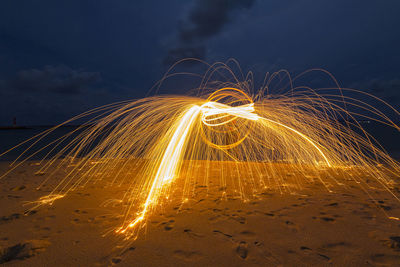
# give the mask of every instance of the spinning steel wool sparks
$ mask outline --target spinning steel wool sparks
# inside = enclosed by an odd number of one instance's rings
[[[101,179],[110,179],[111,184],[129,184],[121,201],[128,202],[123,223],[114,232],[125,234],[127,238],[135,238],[153,212],[171,197],[176,197],[174,186],[176,179],[184,179],[184,186],[181,190],[182,203],[189,200],[194,191],[198,172],[203,171],[201,182],[207,184],[213,164],[224,162],[219,168],[220,185],[224,190],[221,195],[235,194],[244,199],[251,198],[254,193],[269,188],[276,188],[281,191],[298,189],[312,177],[316,177],[329,191],[332,183],[340,184],[332,174],[351,170],[353,179],[368,193],[366,176],[373,177],[385,188],[391,192],[391,186],[400,175],[400,167],[358,123],[358,118],[367,118],[400,129],[392,120],[375,107],[354,97],[346,96],[343,92],[349,92],[380,101],[398,116],[398,112],[382,101],[359,91],[337,88],[325,88],[321,93],[306,87],[293,87],[289,76],[290,91],[271,96],[267,91],[272,80],[282,76],[285,72],[274,73],[260,91],[254,94],[248,76],[241,82],[234,77],[233,82],[215,83],[210,81],[215,73],[229,69],[223,64],[216,64],[209,69],[194,96],[155,96],[133,101],[127,101],[111,104],[85,113],[64,123],[83,118],[88,118],[84,125],[35,151],[22,161],[15,161],[8,173],[43,149],[50,150],[42,162],[40,172],[47,173],[52,165],[57,167],[47,176],[46,181],[60,169],[66,169],[67,173],[50,194],[36,201],[36,205],[49,204],[67,195],[70,191]],[[57,126],[26,141],[32,143],[23,154],[30,153],[37,143],[60,126]],[[285,186],[288,172],[296,174],[296,182],[289,188]],[[132,161],[136,167],[132,171]]]

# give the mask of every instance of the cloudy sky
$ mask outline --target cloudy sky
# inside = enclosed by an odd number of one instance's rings
[[[211,63],[236,58],[244,70],[251,70],[260,77],[264,72],[286,69],[295,75],[310,68],[323,68],[329,71],[345,86],[372,92],[390,101],[395,107],[400,108],[400,0],[318,0],[157,0],[118,0],[114,1],[104,0],[44,0],[38,1],[24,0],[2,0],[0,4],[0,125],[11,125],[12,117],[17,116],[19,124],[50,124],[59,123],[90,108],[121,100],[143,97],[174,61],[183,57],[194,56]],[[169,88],[167,93],[185,92],[185,88]],[[186,87],[184,83],[176,85]]]

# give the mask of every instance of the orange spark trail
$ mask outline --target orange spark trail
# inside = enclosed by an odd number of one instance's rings
[[[188,95],[159,95],[111,104],[91,110],[35,136],[1,154],[0,158],[14,149],[22,148],[23,152],[4,174],[0,174],[0,179],[40,153],[44,153],[37,173],[44,176],[41,186],[62,173],[50,193],[31,203],[35,207],[52,204],[72,191],[103,179],[109,185],[123,186],[124,194],[112,200],[121,204],[124,214],[115,232],[124,234],[127,239],[136,238],[150,216],[166,202],[182,199],[182,203],[191,200],[199,184],[206,186],[220,186],[223,198],[228,194],[246,200],[267,189],[276,189],[282,192],[292,192],[311,182],[319,181],[328,189],[335,185],[345,185],[346,181],[337,180],[335,175],[345,171],[372,199],[375,191],[368,180],[373,179],[400,201],[398,193],[393,189],[400,177],[400,164],[390,156],[374,137],[361,126],[360,120],[375,121],[399,131],[400,127],[392,120],[400,116],[398,111],[385,102],[369,94],[357,90],[340,88],[338,83],[330,76],[338,87],[318,89],[296,84],[286,70],[267,75],[261,88],[255,89],[252,73],[239,79],[228,66],[218,63],[210,67],[201,78],[200,84]],[[61,126],[82,119],[86,121],[77,128],[52,141],[51,136]],[[365,99],[369,99],[385,107],[385,112]],[[218,177],[218,184],[211,184],[209,177]],[[277,92],[270,93],[275,79]],[[167,73],[159,85],[166,79],[175,75]],[[399,216],[387,216],[396,220]],[[386,109],[393,113],[386,115]],[[173,188],[177,185],[183,188]]]
[[[223,104],[215,102],[207,102],[200,107],[196,105],[187,110],[179,121],[174,133],[171,138],[165,151],[162,158],[142,210],[139,216],[128,224],[128,226],[119,228],[116,232],[124,233],[130,228],[134,227],[144,220],[149,208],[152,203],[156,204],[162,188],[165,183],[169,182],[178,175],[178,168],[181,161],[188,135],[192,128],[196,119],[200,112],[202,113],[202,121],[205,125],[215,127],[226,124],[238,117],[254,121],[261,119],[278,125],[290,130],[299,135],[317,149],[330,167],[330,164],[327,158],[317,145],[309,138],[305,135],[290,127],[275,121],[255,115],[254,103],[247,104],[237,107],[233,107]],[[220,122],[215,122],[227,116],[233,116],[232,119]]]
[[[194,122],[200,111],[200,108],[196,105],[187,111],[182,118],[181,118],[175,131],[162,158],[161,163],[159,167],[145,202],[143,210],[140,212],[140,216],[134,220],[125,228],[121,227],[122,228],[116,231],[123,233],[128,229],[133,227],[144,219],[151,203],[156,203],[158,195],[157,194],[156,189],[160,190],[164,183],[172,180],[177,174],[177,170],[178,166],[181,162],[182,152],[187,139],[187,136]]]

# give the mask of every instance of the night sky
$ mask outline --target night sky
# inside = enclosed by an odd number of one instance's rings
[[[175,60],[189,56],[198,57],[210,63],[234,58],[238,60],[245,71],[252,70],[261,80],[264,72],[286,69],[294,75],[311,68],[323,68],[329,71],[340,81],[341,85],[371,92],[387,100],[396,107],[400,108],[400,0],[282,0],[278,1],[266,0],[146,0],[141,1],[123,0],[114,1],[106,0],[87,1],[83,0],[43,0],[39,1],[3,0],[0,4],[0,125],[10,125],[15,115],[20,125],[55,124],[94,107],[122,100],[144,97],[152,86]],[[182,82],[165,93],[177,93],[186,91]]]

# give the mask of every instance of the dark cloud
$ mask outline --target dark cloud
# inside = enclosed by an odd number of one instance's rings
[[[65,65],[50,65],[39,68],[24,69],[4,77],[0,81],[0,100],[2,100],[0,107],[0,122],[7,125],[11,122],[11,118],[18,117],[18,124],[25,125],[57,124],[69,118],[98,106],[119,100],[109,91],[99,72],[86,71],[82,69],[74,69]],[[125,93],[120,90],[120,95]]]
[[[194,8],[190,13],[187,21],[183,24],[179,34],[180,40],[185,43],[191,43],[204,40],[218,34],[222,29],[225,24],[229,22],[229,14],[232,10],[240,8],[250,8],[253,4],[255,0],[198,0]]]
[[[58,66],[46,66],[41,69],[32,69],[19,71],[14,77],[4,83],[3,86],[9,90],[14,90],[28,92],[42,92],[62,94],[78,94],[102,80],[99,72],[87,72],[80,70],[74,70],[66,66],[60,65]]]
[[[181,59],[191,57],[201,59],[205,59],[206,55],[206,50],[205,43],[210,38],[218,35],[226,24],[230,22],[230,14],[233,10],[240,9],[247,9],[251,8],[255,1],[253,0],[197,0],[185,21],[181,21],[179,29],[177,42],[173,48],[169,50],[167,55],[164,60],[164,64],[168,65],[172,64]]]
[[[0,124],[9,123],[12,116],[18,116],[19,123],[38,124],[61,121],[88,109],[115,101],[144,97],[153,84],[163,76],[166,66],[186,57],[205,59],[210,63],[235,58],[240,64],[243,72],[252,71],[255,75],[255,88],[262,84],[265,72],[271,72],[284,68],[294,75],[311,68],[323,68],[331,72],[343,86],[372,92],[392,103],[400,98],[395,79],[400,77],[400,37],[398,33],[400,1],[396,0],[342,0],[302,1],[290,0],[280,1],[196,0],[140,1],[122,0],[117,2],[106,0],[89,1],[75,0],[47,0],[37,1],[22,0],[18,1],[0,1]],[[171,94],[184,93],[197,84],[195,78],[190,76],[165,83],[160,92]],[[185,65],[177,71],[201,73],[200,65]],[[317,86],[330,86],[332,82],[324,79]],[[102,82],[96,82],[100,75],[90,70],[100,71]],[[50,66],[47,71],[41,66]]]

